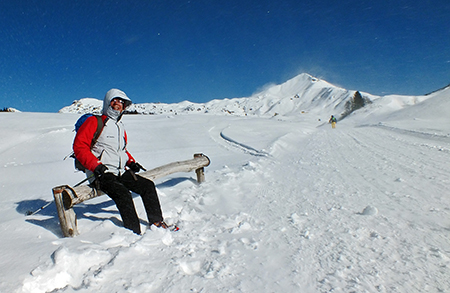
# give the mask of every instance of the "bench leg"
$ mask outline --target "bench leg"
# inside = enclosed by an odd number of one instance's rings
[[[63,187],[56,187],[52,189],[55,202],[57,209],[60,226],[64,237],[73,237],[79,234],[77,227],[77,221],[75,211],[71,208],[65,210],[62,194],[65,188]]]

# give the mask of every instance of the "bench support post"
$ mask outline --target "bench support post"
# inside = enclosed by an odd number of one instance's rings
[[[77,227],[77,220],[76,215],[73,209],[71,208],[66,209],[64,205],[63,193],[66,193],[66,189],[69,186],[61,186],[53,188],[53,194],[58,214],[61,229],[64,237],[73,237],[79,234]]]

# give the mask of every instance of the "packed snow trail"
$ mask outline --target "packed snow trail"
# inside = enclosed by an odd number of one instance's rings
[[[450,202],[447,191],[449,170],[448,163],[448,149],[450,141],[435,142],[412,135],[396,133],[375,127],[343,127],[336,129],[322,128],[297,144],[298,152],[291,150],[277,156],[277,166],[272,168],[273,192],[279,193],[274,198],[281,209],[271,215],[269,222],[280,222],[282,226],[297,229],[298,233],[285,233],[285,248],[290,250],[293,267],[297,267],[298,280],[303,280],[309,275],[306,291],[315,292],[337,291],[342,292],[433,292],[450,290],[448,271],[450,247],[448,235]],[[293,182],[287,186],[275,186],[276,181]],[[279,169],[288,169],[292,172],[284,172]],[[278,173],[284,178],[276,178]]]

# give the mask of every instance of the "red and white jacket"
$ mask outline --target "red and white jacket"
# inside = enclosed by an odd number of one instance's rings
[[[97,129],[97,118],[93,116],[89,117],[82,125],[77,132],[73,145],[73,150],[76,157],[84,167],[93,172],[98,165],[103,164],[108,168],[108,172],[114,173],[116,175],[122,175],[125,171],[125,166],[135,161],[126,148],[127,144],[127,135],[125,130],[121,121],[116,121],[112,119],[107,119],[107,115],[102,115],[102,118],[104,125],[103,129],[96,143],[91,147],[92,140]]]

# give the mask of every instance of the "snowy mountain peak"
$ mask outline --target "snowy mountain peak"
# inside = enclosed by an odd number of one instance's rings
[[[354,107],[354,97],[357,91],[344,89],[333,85],[321,79],[312,76],[306,73],[302,73],[281,84],[271,86],[249,97],[217,100],[212,100],[206,103],[195,103],[187,101],[172,104],[158,103],[141,103],[131,105],[126,111],[136,114],[159,115],[202,114],[245,116],[297,118],[305,117],[305,114],[310,114],[309,118],[320,119],[325,119],[332,114],[342,119],[362,107]],[[362,92],[358,92],[366,116],[373,112],[380,114],[390,113],[421,102],[437,95],[444,95],[448,87],[425,96],[411,96],[391,95],[381,97]],[[62,113],[101,113],[102,101],[90,98],[85,98],[80,100],[74,101],[72,105],[65,107],[58,112]]]
[[[355,91],[349,91],[332,85],[327,82],[314,77],[308,74],[303,73],[281,84],[271,86],[264,90],[249,97],[218,100],[213,100],[206,103],[196,103],[185,101],[176,104],[154,103],[148,103],[134,104],[127,110],[132,113],[141,114],[190,114],[194,113],[198,114],[233,115],[242,116],[253,115],[265,117],[282,116],[296,116],[301,115],[307,112],[319,113],[342,113],[345,109],[345,101],[350,99],[353,95]],[[101,112],[102,103],[100,100],[89,98],[74,101],[72,105],[65,107],[58,112],[63,113],[85,113],[90,112],[97,113]]]

